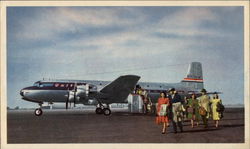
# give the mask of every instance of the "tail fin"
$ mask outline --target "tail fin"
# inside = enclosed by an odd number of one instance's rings
[[[182,82],[186,87],[191,88],[197,90],[204,88],[203,79],[202,68],[202,64],[199,62],[192,62],[189,66],[188,70],[187,77],[182,80]]]
[[[125,100],[128,96],[134,89],[136,85],[140,78],[139,76],[131,75],[124,75],[126,76],[121,76],[103,88],[100,92],[108,95],[108,101],[110,101],[110,103],[115,102],[124,102]]]

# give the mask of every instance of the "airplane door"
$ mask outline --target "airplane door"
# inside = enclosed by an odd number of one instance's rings
[[[128,111],[132,113],[142,113],[142,109],[143,105],[142,99],[140,95],[129,95],[128,98]]]

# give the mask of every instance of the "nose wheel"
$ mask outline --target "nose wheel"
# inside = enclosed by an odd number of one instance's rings
[[[37,116],[41,116],[43,112],[41,108],[37,108],[36,110],[35,108],[34,114]]]

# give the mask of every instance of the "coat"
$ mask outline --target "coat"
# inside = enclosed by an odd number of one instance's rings
[[[212,103],[211,106],[212,112],[212,116],[213,120],[220,120],[220,114],[221,113],[217,112],[217,105],[218,103],[222,103],[221,100],[222,99],[212,99],[211,102]]]
[[[199,103],[197,102],[200,102],[196,99],[193,99],[191,98],[187,100],[187,105],[188,107],[193,108],[193,113],[189,113],[188,111],[188,118],[191,119],[193,118],[193,115],[195,115],[195,120],[200,120],[199,107]]]
[[[157,110],[157,115],[160,111],[162,103],[163,104],[167,104],[169,107],[169,98],[160,98],[158,99]],[[156,118],[156,123],[158,124],[162,123],[166,123],[170,120],[168,120],[168,116],[166,115],[167,116],[162,116],[158,115]]]
[[[210,97],[207,95],[201,95],[203,96],[199,97],[199,106],[203,107],[206,111],[207,113],[206,117],[209,118],[210,110],[210,105],[209,107],[210,103]]]

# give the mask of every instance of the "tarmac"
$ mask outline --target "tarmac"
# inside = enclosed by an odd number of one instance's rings
[[[7,115],[7,140],[8,144],[31,143],[244,143],[244,108],[226,108],[223,119],[219,123],[219,128],[214,128],[214,122],[210,119],[208,128],[203,128],[202,121],[198,127],[191,128],[190,121],[184,121],[184,132],[182,133],[178,132],[177,134],[173,133],[172,126],[168,127],[166,134],[161,134],[161,125],[157,125],[155,122],[155,115],[151,114],[147,115],[141,114],[132,114],[125,111],[113,110],[111,116],[98,115],[94,113],[94,110],[44,110],[43,115],[39,117],[35,116],[33,110],[8,110]]]

